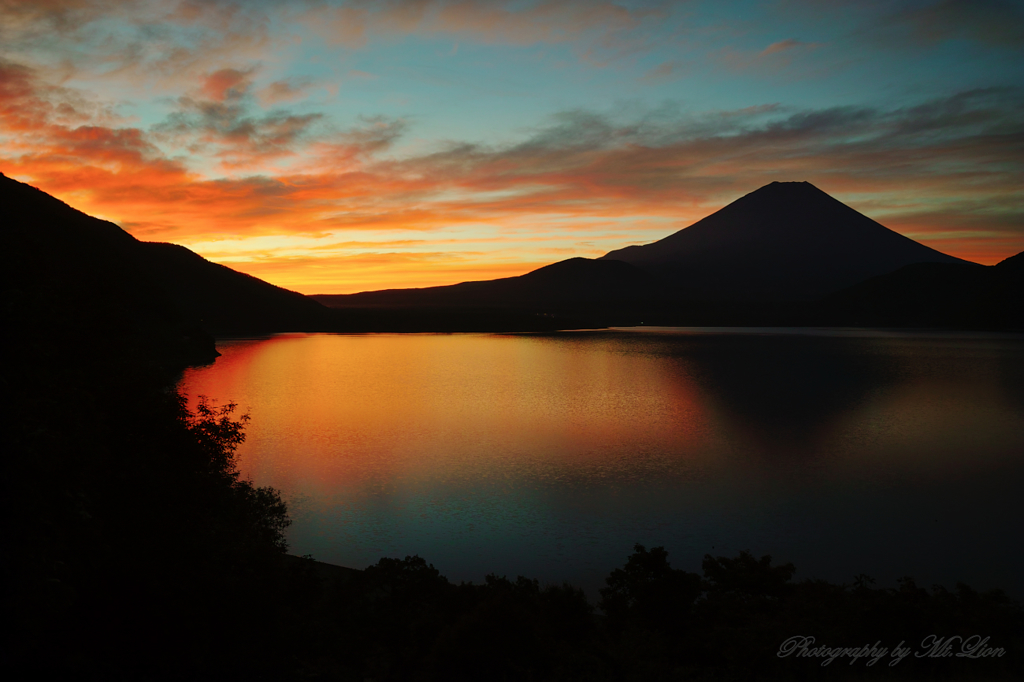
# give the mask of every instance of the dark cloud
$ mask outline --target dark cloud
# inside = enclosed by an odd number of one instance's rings
[[[848,106],[795,113],[781,120],[772,122],[766,125],[762,132],[768,136],[798,138],[818,137],[839,134],[849,134],[866,130],[878,123],[879,113],[876,109]]]
[[[591,215],[668,208],[689,201],[707,201],[753,189],[772,180],[806,179],[825,184],[834,191],[897,193],[935,199],[958,196],[967,188],[982,201],[991,196],[993,212],[1006,212],[1019,194],[1011,188],[1024,184],[1024,122],[1017,114],[1024,102],[1021,90],[1002,89],[967,92],[910,106],[893,108],[845,107],[792,112],[776,106],[696,117],[662,115],[628,122],[586,110],[565,112],[521,143],[499,147],[474,144],[452,144],[432,154],[367,167],[374,174],[428,178],[435,188],[460,187],[470,193],[466,205],[494,212],[563,211]],[[474,191],[511,191],[507,197],[472,200]]]
[[[899,132],[906,135],[958,130],[961,134],[972,131],[997,133],[1001,131],[1012,132],[1020,128],[1020,120],[1013,110],[1021,106],[1020,92],[1004,87],[994,88],[974,89],[899,110],[894,115]]]
[[[360,117],[360,124],[335,136],[336,143],[348,146],[358,150],[361,154],[370,155],[381,152],[388,148],[404,134],[408,128],[407,120],[379,116],[365,117]]]
[[[934,42],[954,38],[963,38],[994,45],[1024,46],[1024,9],[1020,3],[1004,0],[943,0],[922,7],[897,13],[889,19],[894,24],[903,24],[910,28],[918,39],[928,42]]]
[[[0,112],[5,126],[9,132],[27,132],[49,123],[83,122],[94,116],[108,114],[107,110],[86,100],[81,94],[69,89],[51,85],[40,78],[35,69],[0,57]]]
[[[222,69],[209,74],[198,93],[177,99],[178,109],[151,130],[158,138],[197,152],[204,152],[218,158],[227,166],[239,166],[250,165],[295,153],[298,148],[317,136],[316,125],[325,117],[320,113],[295,114],[280,110],[263,113],[254,113],[257,107],[252,91],[252,70]]]
[[[274,81],[259,90],[258,95],[259,101],[265,105],[272,105],[281,102],[286,102],[300,100],[306,97],[313,83],[307,78],[286,78]]]
[[[45,31],[64,33],[71,32],[111,11],[130,3],[120,2],[116,0],[33,0],[29,2],[22,0],[0,0],[0,35],[7,37],[11,34],[27,33],[36,34]]]
[[[655,67],[647,71],[640,81],[644,82],[658,82],[677,78],[689,71],[679,60],[669,60],[661,63]]]
[[[0,45],[36,52],[44,45],[53,57],[60,56],[72,70],[96,68],[108,74],[113,70],[137,75],[159,76],[170,82],[177,76],[192,78],[218,64],[246,65],[257,61],[270,50],[286,47],[291,37],[270,29],[298,22],[310,28],[329,43],[357,49],[372,41],[415,35],[448,36],[484,44],[534,45],[583,41],[573,50],[584,59],[604,63],[650,50],[655,45],[641,29],[665,14],[664,2],[622,4],[605,0],[568,0],[468,2],[461,0],[24,0],[0,0]]]
[[[818,13],[824,8],[826,13],[847,6],[863,12],[871,18],[864,18],[851,33],[852,40],[862,44],[866,41],[890,49],[918,48],[950,40],[967,40],[989,47],[999,46],[1019,49],[1024,46],[1024,6],[1017,0],[900,0],[892,2],[865,3],[858,0],[834,0],[830,3],[821,3],[811,0],[787,0],[799,5],[802,11]]]

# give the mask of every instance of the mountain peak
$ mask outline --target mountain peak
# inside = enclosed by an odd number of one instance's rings
[[[831,200],[841,203],[813,184],[807,181],[773,181],[741,197],[738,201],[754,197],[761,199],[777,196],[801,197],[826,197]]]

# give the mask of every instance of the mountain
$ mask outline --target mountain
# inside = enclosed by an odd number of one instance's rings
[[[418,307],[475,307],[480,308],[561,307],[618,301],[648,300],[661,296],[665,285],[655,277],[641,269],[621,261],[605,261],[582,258],[572,258],[543,267],[520,276],[434,287],[375,291],[343,295],[314,295],[309,297],[331,308]]]
[[[35,188],[0,174],[0,201],[6,217],[3,224],[5,288],[20,305],[50,310],[50,316],[90,315],[85,325],[104,319],[111,329],[123,325],[158,336],[167,333],[189,336],[200,329],[216,334],[327,330],[338,326],[337,314],[302,295],[208,261],[183,247],[170,244],[141,242],[112,223],[88,216]]]
[[[1010,329],[1024,329],[1024,251],[993,266],[984,266],[971,263],[918,263],[905,266],[894,272],[872,278],[827,297],[818,304],[821,322],[855,326],[911,326]]]
[[[664,280],[680,298],[695,301],[813,301],[867,279],[891,272],[913,263],[966,263],[891,231],[806,182],[773,182],[743,197],[694,224],[651,244],[623,248],[606,254],[602,259],[623,261],[641,268]]]
[[[328,331],[339,327],[337,316],[320,304],[306,296],[268,283],[257,278],[208,261],[185,247],[166,243],[136,242],[130,254],[153,282],[177,304],[197,317],[200,325],[215,334],[227,334],[296,331]]]
[[[296,331],[528,331],[638,325],[799,325],[810,324],[1021,328],[1021,255],[989,268],[947,256],[890,231],[806,183],[771,183],[691,226],[655,243],[611,252],[600,259],[571,258],[520,276],[437,287],[307,297],[208,261],[179,245],[141,242],[112,223],[93,218],[36,189],[0,174],[0,205],[4,209],[2,262],[4,315],[10,327],[31,335],[78,335],[90,353],[99,354],[112,338],[131,339],[117,348],[159,349],[148,353],[192,361],[214,357],[212,335]]]
[[[928,319],[969,319],[948,313],[945,301],[956,299],[963,280],[962,300],[974,300],[973,279],[989,281],[986,267],[945,255],[888,229],[805,182],[773,183],[745,196],[691,226],[652,244],[615,250],[596,260],[572,258],[517,277],[417,289],[397,289],[346,295],[315,295],[311,297],[327,306],[365,317],[361,327],[410,330],[448,314],[459,318],[437,328],[470,328],[481,323],[483,310],[507,315],[500,321],[507,326],[510,311],[544,318],[557,326],[698,325],[796,325],[821,323],[850,324],[855,320],[885,320],[884,324],[909,325]],[[871,279],[900,272],[909,267],[906,285],[920,287],[914,304],[903,293],[892,300],[907,300],[902,308],[882,312],[885,296],[876,303],[867,289],[838,294]],[[892,279],[873,285],[878,291],[899,288]],[[985,305],[1000,307],[998,296]],[[515,325],[532,324],[525,318],[515,320]]]

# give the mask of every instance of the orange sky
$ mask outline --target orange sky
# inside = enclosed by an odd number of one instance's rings
[[[772,180],[806,180],[891,228],[950,254],[990,264],[1024,249],[1024,124],[1020,118],[1023,40],[998,17],[953,16],[936,4],[892,14],[845,4],[815,13],[797,1],[791,14],[765,13],[761,24],[730,14],[711,3],[695,3],[688,14],[662,2],[626,8],[609,2],[465,3],[430,0],[416,3],[275,3],[51,0],[0,5],[0,172],[39,187],[88,213],[114,221],[141,239],[180,243],[213,260],[303,293],[333,293],[440,284],[513,275],[571,256],[594,257],[624,245],[658,240]],[[839,12],[860,31],[839,29],[828,12]]]

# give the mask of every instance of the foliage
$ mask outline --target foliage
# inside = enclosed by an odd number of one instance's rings
[[[681,626],[702,591],[701,576],[672,568],[668,560],[668,553],[661,547],[655,547],[648,551],[643,545],[637,544],[624,567],[613,571],[606,580],[608,586],[601,590],[602,600],[598,603],[615,627],[624,627],[630,623],[640,627],[674,630]]]
[[[198,396],[194,414],[184,409],[186,399],[179,395],[178,399],[184,413],[183,418],[185,426],[194,439],[195,446],[203,453],[203,461],[209,465],[211,471],[231,477],[237,477],[234,458],[237,448],[245,439],[244,427],[251,417],[247,414],[241,415],[236,422],[231,415],[238,406],[234,402],[218,407],[205,396]]]
[[[568,585],[541,585],[537,580],[488,575],[482,584],[452,583],[420,557],[386,558],[363,571],[339,570],[325,573],[310,621],[317,634],[301,653],[297,675],[304,678],[339,680],[597,680],[920,679],[953,675],[955,679],[1011,678],[1021,672],[1024,625],[1020,605],[998,592],[981,594],[965,587],[925,590],[906,579],[896,588],[873,588],[865,575],[850,585],[792,580],[796,568],[744,552],[732,557],[704,557],[703,576],[672,568],[665,548],[636,546],[624,565],[608,574],[600,605],[606,616],[596,615],[582,592]],[[916,649],[928,633],[992,636],[993,645],[1007,649],[1007,657],[984,660],[910,660],[895,668],[840,665],[822,667],[817,659],[777,657],[781,643],[791,635],[812,635],[829,646],[913,643]]]
[[[5,592],[13,634],[9,666],[31,663],[40,674],[88,679],[102,670],[105,679],[196,678],[195,669],[223,672],[225,648],[250,659],[256,670],[271,671],[282,661],[266,638],[288,640],[279,630],[288,609],[274,596],[290,591],[291,579],[280,565],[286,549],[287,510],[278,492],[240,479],[233,459],[248,417],[233,418],[234,405],[220,407],[202,399],[191,413],[183,397],[165,390],[144,365],[117,373],[117,359],[110,366],[70,365],[58,380],[36,373],[14,376],[25,400],[15,411],[5,434],[7,460],[6,497],[11,512],[6,519]],[[251,664],[231,662],[233,670]]]
[[[232,416],[238,405],[233,402],[218,406],[202,395],[197,398],[193,413],[185,408],[187,400],[182,396],[177,396],[182,422],[192,439],[198,455],[199,471],[214,478],[230,489],[233,499],[232,505],[235,521],[234,533],[240,533],[255,546],[273,547],[283,552],[287,549],[285,532],[290,523],[286,506],[277,490],[269,487],[256,487],[249,481],[239,479],[235,458],[237,448],[246,439],[244,430],[251,417],[246,413],[236,419]]]

